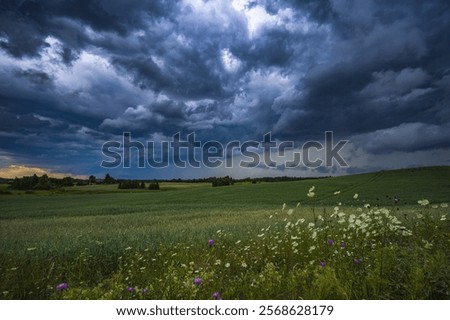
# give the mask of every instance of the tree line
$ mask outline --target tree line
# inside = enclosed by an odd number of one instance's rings
[[[57,178],[52,178],[45,174],[39,177],[35,174],[32,176],[25,176],[21,178],[16,178],[12,180],[3,179],[1,180],[9,184],[9,189],[22,190],[48,190],[74,186],[80,186],[92,184],[118,184],[118,189],[141,189],[160,190],[159,182],[172,182],[195,183],[211,183],[212,187],[227,186],[232,185],[237,182],[245,182],[254,184],[262,182],[272,182],[291,181],[311,179],[319,179],[323,177],[310,177],[306,178],[281,176],[283,177],[270,177],[254,178],[234,179],[230,176],[220,177],[212,177],[196,179],[181,179],[161,180],[158,182],[154,180],[115,179],[108,173],[102,178],[98,178],[92,175],[87,179],[76,179],[71,177]],[[149,183],[148,187],[145,183]]]
[[[61,179],[48,177],[49,176],[45,174],[39,177],[35,174],[32,176],[27,176],[20,178],[16,178],[10,182],[10,188],[17,190],[48,190],[57,188],[74,186],[78,180],[71,177],[65,177]]]

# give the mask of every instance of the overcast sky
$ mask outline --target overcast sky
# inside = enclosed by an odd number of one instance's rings
[[[450,3],[446,1],[350,1],[346,0],[274,1],[265,0],[181,1],[25,1],[1,0],[0,5],[0,165],[2,176],[37,170],[76,175],[103,175],[108,170],[114,176],[144,178],[198,177],[229,174],[236,177],[254,176],[339,174],[424,165],[450,165]],[[342,152],[350,168],[289,169],[275,168],[197,170],[168,168],[160,170],[130,168],[109,170],[101,169],[101,144],[111,139],[117,139],[125,131],[129,131],[135,139],[159,141],[178,132],[185,134],[195,131],[201,141],[261,140],[264,133],[271,132],[274,139],[301,142],[311,139],[323,140],[324,131],[334,131],[335,139],[350,140]]]

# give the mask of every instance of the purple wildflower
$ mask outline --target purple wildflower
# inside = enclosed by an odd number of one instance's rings
[[[127,291],[131,293],[132,292],[134,292],[134,288],[133,287],[129,287],[128,286]]]
[[[208,246],[211,247],[215,244],[215,241],[213,239],[209,239],[211,240],[208,240]]]
[[[321,261],[320,264],[321,267],[325,267],[326,266],[326,262],[325,261]]]
[[[143,288],[141,291],[142,294],[146,294],[148,291],[148,289],[147,288]]]
[[[57,285],[56,288],[57,291],[63,291],[69,288],[68,284],[66,283],[61,283]]]
[[[214,292],[212,296],[214,300],[222,300],[222,298],[219,292]]]
[[[196,277],[193,282],[195,284],[193,285],[199,286],[201,285],[203,281],[200,277]]]
[[[328,239],[327,242],[328,245],[330,246],[334,245],[334,241],[332,239]]]
[[[347,246],[346,245],[345,242],[341,242],[340,244],[340,248],[343,249]]]
[[[362,260],[357,258],[355,258],[354,261],[355,265],[360,265],[362,262]]]

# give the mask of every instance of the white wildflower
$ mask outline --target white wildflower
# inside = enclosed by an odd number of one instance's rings
[[[424,247],[427,249],[431,249],[433,246],[434,245],[426,240],[422,240],[423,244],[424,242]]]
[[[411,236],[412,235],[412,231],[408,230],[403,230],[402,233],[403,236]]]

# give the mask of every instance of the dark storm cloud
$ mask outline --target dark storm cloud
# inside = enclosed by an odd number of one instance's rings
[[[198,131],[198,137],[226,142],[233,139],[261,139],[262,134],[271,131],[276,138],[293,140],[300,143],[307,139],[321,139],[325,130],[334,130],[337,138],[347,138],[367,153],[412,152],[450,146],[449,129],[450,117],[450,45],[446,36],[450,27],[450,9],[448,1],[354,1],[340,0],[242,1],[235,3],[228,1],[18,1],[0,1],[0,77],[9,80],[0,82],[0,129],[2,133],[0,151],[20,153],[23,157],[41,154],[43,159],[54,150],[59,156],[80,154],[83,144],[90,153],[87,158],[94,159],[97,145],[127,130],[142,138],[154,134],[169,136],[176,132]]]
[[[359,136],[355,136],[354,141],[363,145],[369,151],[378,153],[383,152],[387,153],[395,151],[414,151],[419,149],[428,150],[448,147],[448,138],[450,135],[450,124],[440,126],[436,125],[429,125],[421,123],[405,123],[393,128],[376,130],[375,132],[368,134],[364,134]]]
[[[31,114],[21,115],[17,115],[17,114],[2,110],[0,110],[1,128],[0,130],[8,132],[13,131],[20,129],[33,132],[34,130],[50,126],[51,123],[47,120],[41,119]]]
[[[0,27],[3,36],[9,39],[7,43],[3,42],[2,45],[9,53],[19,57],[25,55],[36,55],[41,47],[45,46],[45,37],[50,34],[65,34],[78,30],[59,30],[60,25],[58,23],[63,18],[76,21],[97,31],[114,32],[125,36],[129,31],[145,25],[146,18],[152,19],[172,13],[175,8],[169,2],[161,1],[91,1],[87,0],[43,1],[23,0],[25,1],[5,0],[0,3]],[[69,25],[64,26],[70,29]]]
[[[300,84],[302,95],[288,106],[275,127],[280,134],[300,135],[329,128],[347,136],[374,131],[374,140],[378,129],[392,128],[392,135],[397,132],[395,128],[403,123],[412,123],[422,121],[430,125],[442,123],[433,113],[442,109],[442,100],[448,101],[448,90],[439,85],[450,71],[449,53],[450,45],[444,43],[443,35],[450,26],[450,16],[449,5],[445,2],[426,2],[385,4],[365,2],[336,1],[329,7],[328,22],[334,26],[336,40],[330,49],[332,54],[328,61],[319,65],[313,65]],[[408,150],[425,148],[425,144],[420,143],[409,145]],[[435,135],[433,139],[450,143],[450,140]],[[324,23],[323,14],[316,18]],[[434,145],[431,140],[427,145]],[[377,151],[382,150],[381,144]],[[390,148],[384,150],[389,153]]]
[[[161,71],[155,62],[150,57],[142,56],[129,57],[123,56],[119,56],[112,59],[113,63],[120,65],[128,73],[133,76],[135,84],[141,88],[145,89],[146,88],[152,89],[159,92],[169,84],[169,80]]]
[[[252,67],[288,66],[290,60],[294,53],[294,47],[293,49],[294,42],[291,35],[288,31],[280,29],[270,29],[265,32],[257,39],[252,44],[249,48],[245,48],[248,56],[243,56],[243,58],[247,60]]]
[[[52,82],[52,77],[48,74],[38,70],[29,69],[25,70],[21,70],[17,72],[17,76],[25,78],[29,80],[29,81],[38,85],[42,85],[49,84]]]

